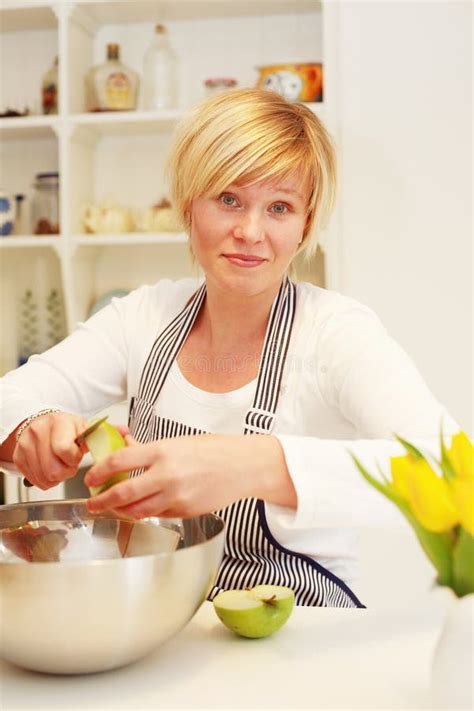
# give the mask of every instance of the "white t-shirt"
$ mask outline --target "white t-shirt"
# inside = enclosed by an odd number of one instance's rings
[[[266,504],[268,525],[280,545],[311,556],[349,585],[356,575],[356,529],[362,526],[400,526],[401,513],[363,480],[348,452],[353,452],[371,472],[376,472],[378,463],[388,473],[390,457],[404,453],[393,437],[395,433],[415,442],[421,448],[437,454],[440,423],[448,436],[460,429],[433,396],[406,353],[391,339],[372,310],[350,298],[304,283],[297,284],[297,303],[294,325],[284,372],[273,434],[279,438],[297,494],[297,510]],[[157,336],[185,305],[200,283],[194,278],[177,281],[163,280],[154,285],[141,287],[122,299],[114,299],[111,304],[80,325],[68,338],[44,354],[30,358],[27,364],[5,376],[0,382],[0,443],[26,416],[50,406],[89,417],[136,394],[144,363]],[[175,362],[156,404],[159,415],[211,433],[243,434],[244,415],[252,404],[257,380],[228,393],[207,393],[190,384]]]

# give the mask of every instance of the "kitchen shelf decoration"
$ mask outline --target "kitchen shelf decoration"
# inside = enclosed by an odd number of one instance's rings
[[[111,42],[107,46],[107,57],[104,63],[92,68],[85,77],[86,89],[86,110],[90,112],[131,110],[136,108],[139,83],[139,78],[137,73],[122,63],[120,59],[120,45]]]
[[[29,263],[40,253],[57,262],[58,283],[49,283],[49,290],[57,288],[63,304],[66,334],[86,318],[93,296],[119,287],[129,290],[164,277],[175,278],[197,275],[185,249],[186,238],[166,201],[165,161],[176,124],[187,108],[204,98],[210,89],[204,83],[210,77],[228,77],[238,87],[257,86],[258,67],[289,61],[324,61],[325,77],[324,102],[306,104],[332,128],[338,126],[334,71],[337,43],[337,9],[333,3],[310,0],[270,3],[264,0],[241,4],[233,1],[178,3],[165,1],[164,6],[143,0],[85,0],[24,3],[20,0],[10,0],[0,11],[3,52],[0,73],[4,100],[13,107],[29,107],[29,114],[0,117],[0,159],[7,182],[1,185],[7,196],[24,195],[21,235],[15,227],[1,242],[3,305],[18,298],[14,263]],[[47,234],[34,235],[37,226],[27,218],[33,195],[32,177],[41,173],[57,173],[57,219],[51,220]],[[94,230],[84,225],[84,205],[100,208],[109,196],[130,211],[131,221],[127,227]],[[158,54],[148,66],[155,66],[156,96],[142,109],[146,75],[145,53],[155,32],[159,45],[167,35],[175,59],[168,62],[166,73],[158,75]],[[0,305],[0,316],[5,335],[0,346],[0,374],[16,366],[17,357],[12,345],[18,324],[4,306]],[[337,219],[333,219],[324,254],[327,286],[337,288],[337,239]],[[110,57],[122,78],[107,91],[107,81],[93,70],[102,64],[106,45],[116,45]],[[86,91],[87,75],[100,94]],[[313,279],[318,270],[307,267],[304,278]],[[154,32],[158,24],[167,31]],[[123,66],[119,66],[118,53],[123,57]]]

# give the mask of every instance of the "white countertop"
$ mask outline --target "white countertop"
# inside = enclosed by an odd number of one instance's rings
[[[0,661],[0,708],[4,711],[20,709],[56,711],[123,709],[137,711],[147,709],[375,709],[402,709],[419,710],[432,708],[430,697],[430,659],[444,619],[444,597],[429,591],[413,605],[403,607],[387,606],[382,609],[352,610],[297,607],[284,627],[273,636],[259,640],[249,640],[237,637],[226,629],[216,617],[211,603],[205,602],[190,623],[173,639],[134,665],[102,674],[62,677],[29,672]]]

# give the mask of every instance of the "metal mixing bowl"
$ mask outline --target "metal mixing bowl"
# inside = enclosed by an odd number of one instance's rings
[[[22,667],[47,673],[74,674],[110,670],[137,660],[174,635],[188,623],[206,597],[216,576],[224,545],[224,522],[213,514],[187,519],[148,518],[136,523],[119,519],[112,514],[95,516],[89,513],[83,499],[0,506],[0,643],[2,658]]]

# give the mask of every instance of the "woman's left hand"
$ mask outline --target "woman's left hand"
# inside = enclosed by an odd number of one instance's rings
[[[166,439],[141,445],[128,436],[127,447],[115,452],[93,466],[85,475],[86,486],[99,486],[117,472],[145,468],[144,474],[118,483],[102,493],[88,500],[88,508],[92,513],[113,509],[117,514],[136,519],[150,516],[191,517],[218,510],[237,500],[254,497],[285,506],[296,506],[296,495],[279,441],[274,436],[256,435],[199,435]]]

